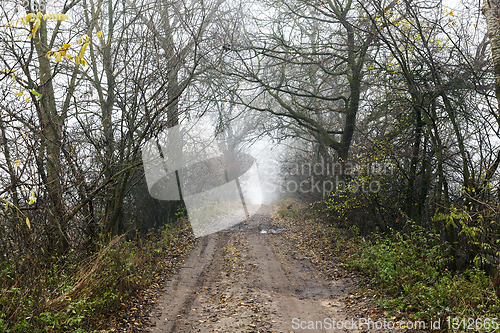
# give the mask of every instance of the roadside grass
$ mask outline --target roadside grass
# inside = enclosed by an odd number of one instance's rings
[[[292,199],[281,199],[275,204],[278,208],[277,212],[279,216],[280,216],[284,218],[299,218],[302,214],[303,211],[306,206],[304,204]]]
[[[428,321],[440,319],[443,328],[449,317],[451,326],[455,323],[456,331],[471,331],[470,327],[483,332],[495,331],[494,318],[500,318],[500,301],[496,296],[491,280],[483,271],[473,268],[454,274],[447,270],[447,258],[441,257],[437,240],[440,235],[429,235],[417,225],[407,222],[405,232],[395,232],[391,235],[375,235],[369,239],[360,236],[357,227],[341,228],[325,222],[321,215],[309,209],[304,209],[298,218],[293,218],[280,214],[281,218],[296,228],[296,244],[319,268],[333,277],[355,271],[362,277],[364,292],[370,295],[375,302],[391,316],[407,319]],[[337,262],[337,268],[332,268],[332,262]],[[470,326],[471,317],[475,321],[474,325]],[[345,272],[339,272],[340,267]],[[464,329],[464,324],[470,329]],[[283,206],[276,211],[280,212]]]
[[[93,332],[106,327],[109,316],[124,306],[125,302],[157,280],[159,274],[174,270],[183,254],[189,250],[193,242],[193,237],[186,221],[180,221],[176,225],[168,226],[142,239],[126,240],[124,236],[114,238],[98,252],[90,255],[84,252],[72,251],[63,257],[52,257],[42,266],[36,269],[26,270],[22,262],[4,261],[0,263],[0,332]]]

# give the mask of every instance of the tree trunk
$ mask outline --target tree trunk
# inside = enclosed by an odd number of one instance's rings
[[[422,113],[416,97],[414,97],[414,105],[413,109],[415,113],[415,134],[412,152],[412,155],[410,161],[410,169],[409,173],[408,186],[406,196],[406,204],[405,202],[407,216],[411,219],[415,219],[416,196],[415,183],[417,175],[417,166],[419,159],[421,142],[422,132],[423,125],[425,124],[422,120]]]
[[[484,16],[486,20],[488,33],[491,45],[492,55],[494,65],[495,83],[495,91],[498,104],[498,116],[500,119],[500,0],[485,0],[482,10]]]
[[[39,61],[39,73],[40,77],[39,92],[42,96],[41,100],[40,119],[45,143],[46,157],[45,167],[46,171],[46,186],[48,198],[51,205],[51,211],[49,215],[49,238],[51,238],[51,244],[53,250],[65,252],[69,245],[66,236],[66,225],[61,224],[64,214],[63,192],[60,178],[61,164],[62,128],[64,121],[63,117],[58,115],[55,98],[50,61],[45,56],[49,49],[48,47],[47,28],[45,20],[41,20],[41,24],[33,42],[35,45]]]

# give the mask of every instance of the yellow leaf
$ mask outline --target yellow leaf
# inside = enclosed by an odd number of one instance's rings
[[[26,14],[28,15],[22,19],[20,23],[23,24],[23,25],[28,23],[29,22],[30,22],[35,19],[35,14],[33,13],[28,13],[30,14]],[[16,24],[17,26],[17,21]]]
[[[13,165],[17,166],[16,167],[20,166],[20,164],[21,160],[15,160],[14,162],[13,160]]]
[[[86,46],[89,44],[85,43],[82,47],[79,54],[79,58],[82,59],[83,59],[83,58],[85,54],[85,52]]]
[[[452,12],[450,9],[450,16],[454,16],[453,10]]]
[[[31,229],[31,227],[30,222],[28,217],[26,217],[26,223],[29,229]]]
[[[28,98],[26,98],[25,102],[28,103],[29,103],[30,99]]]
[[[77,42],[77,44],[82,44],[80,43],[86,42],[90,40],[90,37],[89,36],[85,34],[85,35],[82,36]]]
[[[57,20],[59,21],[63,21],[67,19],[68,19],[68,15],[64,14],[55,14]]]
[[[29,37],[30,38],[34,37],[35,33],[39,29],[41,24],[41,20],[54,19],[60,21],[64,21],[69,17],[65,14],[46,14],[44,15],[40,12],[36,13],[29,13],[23,18],[15,21],[15,27],[19,24],[24,25],[28,23],[33,22],[34,23],[33,27],[32,32]],[[6,26],[12,27],[14,21],[9,21]]]
[[[55,52],[56,58],[56,62],[61,62],[62,60],[61,58],[62,56],[60,52]]]
[[[22,90],[15,94],[16,96],[21,97],[23,95],[24,91],[25,90]]]
[[[60,51],[64,51],[70,48],[71,46],[71,44],[62,44],[64,45],[57,50]]]
[[[29,200],[29,205],[33,204],[35,201],[35,192],[32,190],[31,189],[30,202]]]
[[[37,18],[35,21],[34,26],[33,24],[32,34],[30,34],[34,37],[35,34],[38,29],[40,28],[41,24],[41,20]]]
[[[60,47],[59,50],[56,50],[61,52],[61,55],[65,56],[66,54],[66,50],[68,50],[71,46],[71,44],[62,44],[64,45]]]
[[[97,37],[99,38],[103,37],[103,35],[102,31],[98,31],[97,33]]]
[[[5,212],[7,212],[8,208],[8,202],[6,202],[5,205]]]

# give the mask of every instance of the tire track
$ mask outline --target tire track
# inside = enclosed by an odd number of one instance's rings
[[[158,304],[162,304],[154,315],[155,319],[154,326],[150,331],[157,332],[178,332],[185,323],[184,316],[188,314],[192,305],[196,300],[202,288],[209,280],[214,278],[213,273],[214,260],[218,259],[215,250],[220,248],[227,240],[226,236],[218,234],[202,237],[196,246],[192,251],[183,264],[179,272],[168,281],[165,286],[166,293],[158,300]]]

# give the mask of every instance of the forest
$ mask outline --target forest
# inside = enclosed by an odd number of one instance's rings
[[[183,156],[211,158],[213,142],[248,169],[251,158],[258,173],[261,203],[275,207],[280,218],[306,228],[295,241],[345,263],[340,265],[369,278],[369,287],[388,297],[377,305],[387,311],[427,320],[452,318],[496,318],[500,313],[500,0],[377,0],[2,0],[0,7],[0,203],[0,332],[107,332],[119,320],[112,316],[130,307],[128,302],[175,272],[202,235],[217,231],[197,232],[190,194],[200,190],[196,186],[214,187],[217,181],[203,166],[170,174],[175,188],[187,177],[199,177],[196,184],[185,181],[182,195],[154,192],[146,154],[170,129],[183,127]],[[197,216],[218,215],[219,200],[198,210]],[[494,331],[493,325],[474,326],[478,332]],[[169,154],[159,149],[158,158]],[[239,181],[236,188],[244,199]]]

